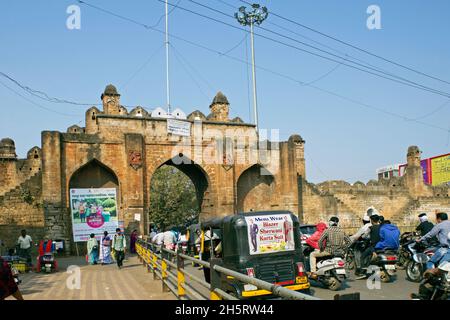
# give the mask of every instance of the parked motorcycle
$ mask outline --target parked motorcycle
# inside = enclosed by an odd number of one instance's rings
[[[319,282],[327,288],[331,290],[335,291],[340,289],[347,276],[345,268],[345,262],[343,257],[337,257],[327,256],[325,257],[318,257],[317,260],[317,273],[316,271],[317,279],[312,279]],[[304,249],[304,254],[308,271],[309,271],[309,263],[310,253],[315,249],[308,245]]]
[[[406,246],[408,251],[410,252],[410,259],[406,265],[406,274],[409,281],[416,282],[420,282],[423,278],[423,274],[426,269],[426,264],[434,254],[438,247],[428,247],[427,243],[419,242],[419,243],[412,239]]]
[[[419,237],[418,233],[414,232],[405,232],[400,236],[400,240],[399,242],[400,246],[398,254],[398,259],[397,266],[401,269],[405,269],[407,265],[412,259],[412,254],[408,247],[408,246],[411,242],[412,241],[418,239]]]

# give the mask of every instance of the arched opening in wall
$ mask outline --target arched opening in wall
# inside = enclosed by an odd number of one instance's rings
[[[177,227],[181,228],[198,222],[199,216],[205,201],[207,202],[208,193],[207,191],[209,184],[206,172],[201,167],[185,157],[178,157],[164,163],[153,173],[150,184],[149,222],[159,229],[166,229],[172,227]]]
[[[118,178],[112,170],[97,160],[92,160],[74,172],[69,181],[69,196],[68,200],[70,213],[74,223],[73,228],[78,230],[80,226],[86,223],[92,227],[95,224],[106,227],[106,222],[116,222],[120,220],[119,213],[120,203],[119,182]],[[115,189],[113,192],[98,189],[108,188]],[[79,223],[79,227],[74,225]],[[83,239],[78,241],[87,241]]]
[[[240,176],[237,183],[237,211],[240,212],[271,210],[271,204],[275,188],[275,178],[269,171],[260,165],[256,164],[244,171]]]

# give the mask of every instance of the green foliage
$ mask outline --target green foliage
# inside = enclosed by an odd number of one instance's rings
[[[197,200],[195,186],[187,176],[177,169],[173,167],[165,165],[158,169],[153,175],[150,188],[151,195],[149,215],[150,221],[161,229],[165,229],[171,226],[181,226],[198,220],[200,208]]]
[[[102,205],[104,208],[108,208],[115,207],[116,205],[116,203],[114,199],[110,198],[109,198],[104,201],[103,201]]]

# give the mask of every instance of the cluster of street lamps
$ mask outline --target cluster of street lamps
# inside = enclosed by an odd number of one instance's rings
[[[258,130],[258,118],[257,103],[256,80],[255,60],[254,45],[254,26],[255,24],[259,25],[267,18],[268,14],[267,8],[258,4],[252,4],[252,10],[247,12],[245,6],[241,6],[235,14],[235,17],[240,24],[244,26],[250,26],[251,43],[252,59],[252,67],[253,89],[254,118],[254,120],[257,132]]]

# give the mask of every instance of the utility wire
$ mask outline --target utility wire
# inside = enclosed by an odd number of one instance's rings
[[[81,103],[53,97],[51,97],[47,94],[44,92],[36,90],[22,84],[10,76],[5,73],[0,71],[0,76],[2,76],[12,82],[16,85],[21,88],[28,93],[36,97],[46,101],[48,102],[57,103],[69,104],[76,105],[88,106],[99,105],[97,104]]]
[[[303,52],[337,63],[340,63],[348,67],[392,81],[406,85],[422,90],[430,92],[450,98],[450,93],[445,92],[432,88],[423,85],[418,83],[390,73],[386,73],[379,69],[368,66],[348,59],[311,45],[280,33],[258,26],[262,30],[275,34],[279,36],[301,44],[337,58],[338,58],[358,66],[354,66],[350,64],[342,63],[339,61],[329,57],[306,50],[294,45],[260,34],[254,32],[255,35],[265,39],[297,50]],[[248,33],[249,31],[218,19],[204,15],[195,11],[179,6],[180,9],[202,17],[228,26]],[[192,0],[186,0],[213,11],[234,19],[233,16],[216,9]],[[359,68],[360,67],[372,70],[370,71]],[[155,0],[164,3],[166,2],[163,0]]]
[[[450,129],[444,128],[420,121],[414,120],[402,115],[390,112],[378,107],[367,104],[326,89],[321,88],[313,85],[308,86],[322,92],[338,97],[353,104],[358,105],[395,117],[402,119],[402,120],[415,122],[422,125],[447,132],[450,132]],[[170,33],[171,38],[182,41],[191,45],[216,54],[219,56],[224,56],[230,59],[244,64],[248,66],[249,65],[248,61],[243,60],[230,55],[225,55],[220,51],[184,38]],[[166,32],[148,26],[133,19],[123,16],[117,14],[99,7],[91,5],[83,1],[84,4],[103,12],[121,19],[154,31],[163,34]],[[255,65],[256,68],[289,80],[298,84],[304,84],[306,83],[293,77],[270,69],[259,65]]]
[[[397,66],[413,72],[432,79],[448,84],[450,84],[450,82],[428,74],[423,72],[407,66],[399,63],[392,60],[370,52],[357,46],[344,41],[337,38],[329,35],[300,23],[288,18],[283,17],[283,16],[271,11],[269,11],[270,14],[284,20],[323,36],[350,47],[359,51],[367,54]],[[250,1],[240,0],[242,2],[251,5]]]
[[[46,107],[41,105],[41,104],[35,102],[21,94],[7,85],[0,81],[0,84],[7,89],[23,99],[35,106],[41,109],[57,114],[68,117],[78,117],[78,115],[70,114],[63,113]]]

